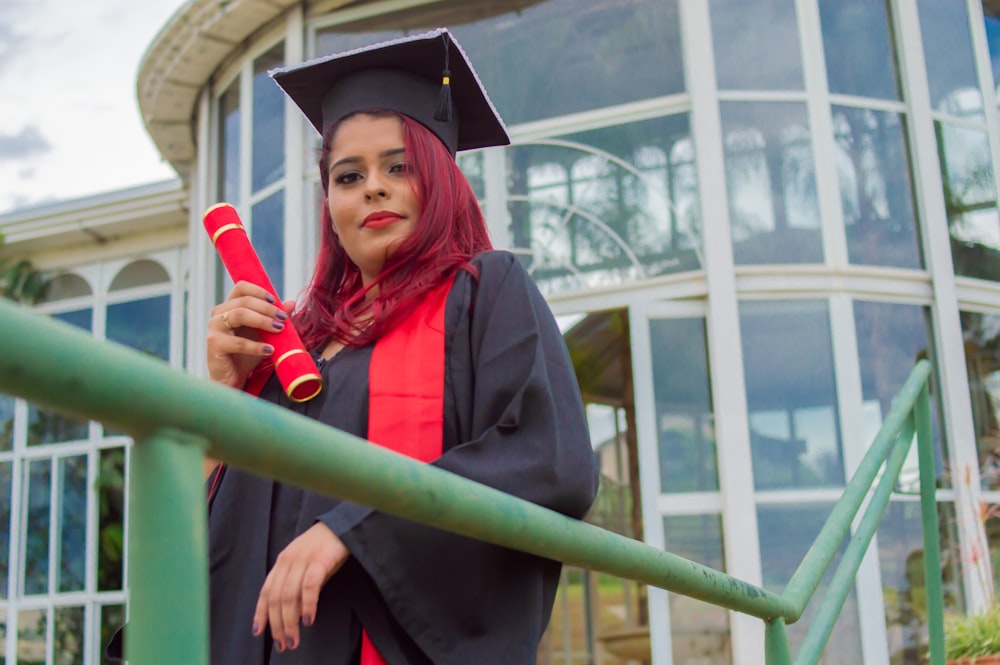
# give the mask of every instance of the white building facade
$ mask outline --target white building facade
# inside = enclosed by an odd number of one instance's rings
[[[279,291],[293,298],[307,281],[318,234],[317,136],[265,74],[272,67],[446,24],[464,45],[510,130],[514,145],[459,156],[489,221],[495,244],[521,255],[564,326],[604,466],[604,484],[592,521],[769,588],[783,589],[854,470],[916,359],[934,363],[933,403],[946,605],[957,611],[979,608],[991,599],[1000,556],[1000,441],[1000,213],[997,206],[1000,118],[996,111],[1000,28],[981,0],[787,0],[192,0],[173,17],[150,47],[138,73],[139,101],[149,132],[181,181],[0,216],[6,255],[27,256],[56,277],[38,309],[202,375],[207,314],[229,286],[200,223],[202,210],[221,200],[236,204]],[[0,534],[0,614],[6,622],[5,657],[9,663],[99,663],[101,643],[126,610],[124,543],[129,440],[94,423],[71,423],[0,395]],[[757,664],[764,659],[760,621],[606,577],[569,570],[538,663]],[[926,639],[919,507],[910,465],[884,519],[822,662],[907,665],[922,662]],[[615,637],[629,637],[639,650],[619,657]],[[789,632],[799,640],[810,613]]]

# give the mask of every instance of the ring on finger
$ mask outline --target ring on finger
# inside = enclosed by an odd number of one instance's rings
[[[234,328],[231,324],[228,317],[229,312],[223,312],[221,315],[221,320],[231,332]]]

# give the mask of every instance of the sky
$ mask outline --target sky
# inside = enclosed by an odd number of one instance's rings
[[[147,47],[185,0],[0,0],[0,214],[61,200],[71,199],[176,178],[174,170],[160,157],[141,120],[136,93],[137,70]]]

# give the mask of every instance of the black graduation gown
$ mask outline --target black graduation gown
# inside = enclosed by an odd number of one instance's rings
[[[550,616],[561,564],[449,533],[229,468],[218,487],[209,515],[212,665],[350,665],[357,662],[362,624],[389,665],[534,664],[538,643]],[[434,465],[574,517],[583,517],[597,491],[597,470],[576,380],[562,337],[544,300],[520,263],[507,252],[488,252],[474,258],[480,279],[460,270],[446,303],[446,325],[443,454]],[[252,615],[267,571],[283,547],[318,520],[332,528],[352,554],[322,590],[314,626],[302,629],[299,648],[278,653],[267,636],[251,637]],[[273,377],[260,396],[362,438],[367,434],[369,348],[345,349],[321,366],[325,391],[305,404],[290,404]]]

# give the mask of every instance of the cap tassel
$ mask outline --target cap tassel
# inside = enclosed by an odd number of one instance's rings
[[[443,122],[452,122],[452,100],[450,82],[449,57],[449,46],[447,33],[442,35],[445,48],[444,59],[444,68],[442,74],[442,84],[434,114],[434,119]]]

